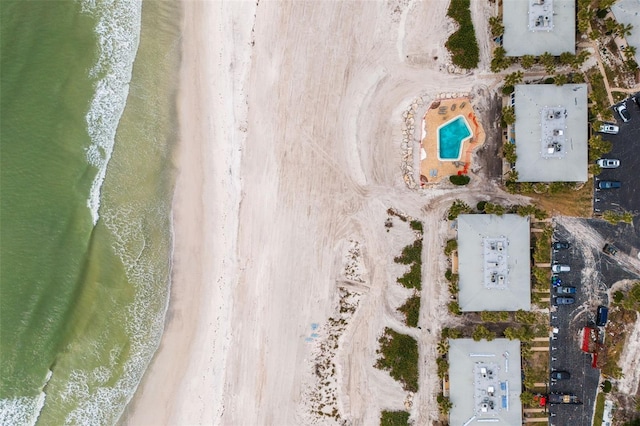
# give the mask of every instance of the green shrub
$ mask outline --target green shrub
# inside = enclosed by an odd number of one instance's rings
[[[385,328],[384,334],[379,338],[380,348],[377,352],[382,355],[376,362],[375,367],[389,372],[392,378],[398,381],[402,384],[405,391],[414,392],[418,392],[418,346],[417,342],[413,337],[399,333],[389,328]]]
[[[404,411],[382,411],[380,421],[380,426],[408,426],[409,414],[408,412]]]
[[[449,178],[450,182],[454,184],[455,185],[461,186],[466,185],[470,182],[470,177],[466,175],[451,175]]]
[[[458,246],[457,240],[455,239],[451,239],[449,240],[448,240],[445,246],[444,252],[446,256],[451,256],[452,252],[456,250]]]
[[[408,298],[406,302],[397,310],[405,314],[405,322],[407,326],[412,327],[417,327],[418,325],[420,309],[420,295],[415,295]]]
[[[452,55],[452,62],[459,67],[466,69],[471,69],[476,68],[479,62],[479,48],[477,42],[469,8],[470,6],[470,0],[451,0],[447,14],[459,23],[459,29],[450,36],[445,45]]]
[[[601,388],[604,394],[605,393],[610,393],[612,389],[612,383],[608,380],[606,380],[602,383]]]
[[[410,223],[410,226],[413,230],[418,231],[422,233],[423,231],[423,225],[421,221],[416,220],[412,220]]]

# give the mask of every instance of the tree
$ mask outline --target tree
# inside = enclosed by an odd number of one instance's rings
[[[556,76],[555,77],[555,85],[560,86],[567,84],[568,80],[568,76],[565,74],[560,74]]]
[[[619,37],[624,38],[632,34],[633,26],[632,24],[627,24],[619,23],[615,29],[616,30],[614,30]]]
[[[570,65],[574,63],[575,59],[575,55],[570,52],[563,52],[559,57],[560,63],[564,65]]]
[[[461,315],[461,313],[459,305],[457,301],[450,301],[447,306],[449,311],[449,312],[455,315]]]
[[[443,394],[439,394],[437,397],[437,401],[440,411],[444,416],[448,415],[453,405],[449,398],[444,396]]]
[[[526,69],[530,69],[535,63],[535,57],[532,55],[525,55],[521,57],[521,63],[522,67]]]
[[[455,220],[459,214],[470,213],[471,209],[470,206],[460,199],[456,199],[452,204],[450,208],[447,216],[448,220]]]
[[[511,63],[511,59],[506,56],[506,50],[501,46],[494,48],[494,55],[491,62],[491,71],[496,73],[501,71],[507,68]]]
[[[491,341],[496,338],[495,332],[493,332],[488,329],[482,325],[477,325],[474,330],[472,337],[474,341],[479,341],[483,339],[485,339],[489,341]]]
[[[541,64],[545,67],[545,71],[549,74],[553,74],[554,73],[556,64],[555,63],[555,57],[548,52],[546,52],[541,55],[540,56],[540,60]]]
[[[502,120],[504,124],[508,126],[514,124],[516,120],[515,112],[514,107],[510,106],[507,106],[502,108]]]
[[[588,140],[589,152],[589,160],[594,161],[600,158],[605,154],[611,151],[612,147],[612,143],[608,141],[603,140],[601,135],[598,134],[593,136]]]
[[[513,86],[522,82],[524,75],[523,71],[517,71],[506,75],[504,81],[505,85],[509,86]]]
[[[512,164],[516,162],[517,158],[516,149],[515,144],[507,142],[503,146],[503,155],[506,161]]]
[[[443,355],[447,354],[449,350],[449,344],[448,340],[443,339],[439,341],[437,347],[438,354],[442,356]]]
[[[625,48],[624,53],[625,57],[627,61],[635,60],[634,59],[635,55],[637,51],[636,47],[634,46],[629,45]]]
[[[493,37],[497,37],[503,34],[504,32],[504,27],[499,17],[490,17],[489,22],[490,30]]]

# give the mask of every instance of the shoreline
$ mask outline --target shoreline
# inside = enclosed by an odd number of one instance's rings
[[[250,64],[246,52],[238,52],[231,40],[236,38],[233,24],[247,19],[236,16],[248,10],[215,2],[182,1],[180,5],[182,14],[181,31],[183,35],[177,99],[179,133],[174,162],[177,172],[172,208],[173,251],[170,295],[164,331],[160,344],[136,392],[120,420],[120,424],[213,424],[219,422],[223,411],[222,401],[226,359],[230,332],[231,291],[237,279],[236,246],[240,189],[240,150],[235,146],[244,144],[245,134],[238,130],[243,122],[242,109],[247,104],[237,95],[242,92],[242,72],[237,71],[231,75],[224,73],[240,53],[246,53],[244,64]]]

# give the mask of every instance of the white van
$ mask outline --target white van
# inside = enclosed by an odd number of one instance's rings
[[[571,270],[569,265],[561,264],[553,264],[551,268],[554,273],[568,272]]]

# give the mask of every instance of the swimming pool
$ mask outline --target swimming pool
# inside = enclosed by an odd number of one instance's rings
[[[438,145],[437,149],[438,155],[438,159],[442,161],[457,161],[461,158],[463,142],[471,138],[472,134],[471,129],[466,120],[461,114],[438,127]]]

